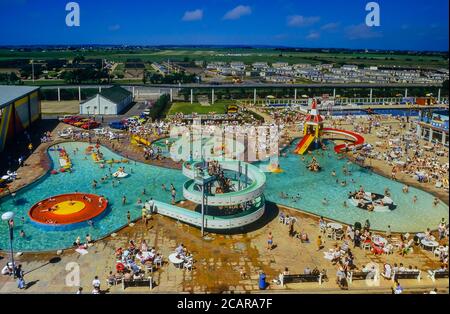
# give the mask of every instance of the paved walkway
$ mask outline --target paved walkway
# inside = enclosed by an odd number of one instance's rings
[[[193,271],[181,270],[166,262],[162,268],[153,274],[157,285],[151,292],[221,292],[225,291],[244,292],[258,292],[258,274],[261,270],[265,272],[270,283],[269,291],[313,292],[338,291],[335,281],[336,267],[323,257],[323,253],[342,241],[326,240],[324,249],[317,253],[314,240],[319,233],[316,219],[288,209],[280,210],[297,218],[294,230],[307,232],[313,243],[302,243],[298,240],[288,236],[288,227],[278,222],[277,217],[257,230],[237,235],[228,235],[208,234],[207,240],[200,239],[200,230],[164,217],[155,215],[147,228],[139,221],[135,224],[122,230],[115,236],[96,242],[93,247],[88,249],[89,253],[82,256],[72,250],[68,250],[58,257],[55,252],[37,254],[26,253],[16,259],[22,264],[26,273],[25,278],[32,285],[22,293],[56,293],[61,292],[74,293],[78,287],[66,285],[66,279],[72,269],[70,263],[76,262],[80,271],[81,286],[89,293],[92,289],[90,285],[95,275],[99,276],[103,284],[110,270],[115,271],[114,250],[119,247],[127,247],[128,240],[133,240],[139,244],[144,238],[150,246],[155,246],[166,258],[180,243],[184,244],[193,255],[196,261]],[[406,257],[401,257],[397,254],[380,256],[373,256],[370,252],[354,248],[355,264],[361,267],[370,262],[376,263],[381,267],[386,262],[417,266],[422,270],[439,268],[438,260],[431,253],[418,249]],[[287,266],[291,273],[303,273],[304,267],[324,269],[328,272],[329,281],[320,286],[316,283],[291,284],[283,288],[271,282]],[[402,280],[402,285],[408,289],[437,287],[441,289],[448,289],[448,280],[438,280],[435,284],[424,275],[420,283],[415,280]],[[9,292],[18,292],[15,282],[9,277],[0,275],[0,293]],[[363,280],[350,285],[350,291],[361,292],[371,290]],[[266,250],[266,239],[269,231],[273,233],[275,248],[271,251]],[[377,289],[389,290],[393,282],[382,280]],[[127,288],[126,292],[149,292],[148,288],[134,288]],[[124,292],[120,285],[111,288],[108,292],[117,293]],[[239,277],[241,266],[249,276],[243,278]],[[52,262],[48,261],[60,257]]]

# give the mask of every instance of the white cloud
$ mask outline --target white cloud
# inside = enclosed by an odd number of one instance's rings
[[[238,5],[240,6],[238,6],[231,10],[226,13],[223,18],[225,20],[235,20],[241,18],[242,16],[249,15],[252,13],[250,6]]]
[[[306,39],[312,40],[319,39],[320,37],[320,33],[315,31],[311,31],[306,37]]]
[[[379,38],[383,36],[381,32],[379,32],[373,31],[373,28],[367,26],[367,25],[363,23],[361,24],[348,26],[345,31],[345,34],[348,39],[353,40],[362,39],[366,39]]]
[[[108,27],[109,32],[110,31],[116,31],[120,29],[122,27],[118,24],[115,24]]]
[[[331,31],[337,29],[340,25],[341,24],[337,22],[334,22],[326,24],[321,27],[322,30]]]
[[[316,16],[307,17],[300,15],[294,15],[292,16],[288,16],[287,19],[287,25],[291,27],[302,27],[309,26],[316,23],[320,20],[320,17]]]
[[[203,17],[203,10],[199,9],[197,9],[193,11],[186,11],[182,19],[184,21],[194,21],[201,20]]]

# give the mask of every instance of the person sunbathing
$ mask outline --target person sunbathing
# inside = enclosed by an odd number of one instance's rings
[[[357,192],[355,196],[355,198],[359,200],[363,199],[365,194],[361,192]]]
[[[40,211],[41,212],[51,212],[56,210],[60,207],[57,205],[55,205],[51,207]]]

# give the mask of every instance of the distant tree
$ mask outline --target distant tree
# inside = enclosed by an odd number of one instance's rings
[[[61,78],[67,83],[74,83],[75,81],[75,76],[73,71],[65,71],[61,74]]]
[[[81,55],[77,55],[79,56],[75,56],[73,60],[73,63],[78,63],[85,60],[85,57]]]
[[[148,75],[146,70],[144,70],[143,75],[142,81],[144,85],[145,84],[147,83],[147,75]]]
[[[13,83],[18,82],[16,81],[20,81],[20,79],[16,74],[15,72],[11,72],[9,75],[9,81]]]

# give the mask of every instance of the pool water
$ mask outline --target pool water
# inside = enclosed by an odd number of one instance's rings
[[[132,219],[140,218],[142,206],[137,204],[138,197],[145,201],[152,197],[157,200],[170,203],[171,199],[169,188],[172,182],[177,190],[176,200],[182,200],[182,187],[186,179],[179,170],[158,167],[132,161],[127,164],[113,164],[102,169],[84,152],[88,144],[71,142],[62,144],[69,154],[74,168],[73,173],[59,173],[55,175],[48,174],[36,182],[19,191],[15,197],[15,201],[10,197],[0,199],[1,213],[11,210],[16,213],[14,233],[14,249],[22,251],[36,251],[53,250],[70,247],[79,235],[83,240],[88,233],[95,239],[104,237],[127,224],[127,211],[130,211]],[[443,217],[449,219],[448,206],[442,203],[433,208],[433,195],[411,187],[408,195],[402,192],[402,184],[390,180],[384,177],[374,174],[355,164],[349,164],[344,160],[338,160],[332,149],[332,143],[328,143],[329,150],[321,156],[322,150],[313,152],[323,169],[320,173],[312,173],[305,167],[311,156],[305,155],[306,160],[302,161],[301,156],[291,153],[299,140],[286,147],[287,157],[280,157],[280,164],[284,172],[279,174],[267,173],[266,190],[265,195],[267,200],[337,220],[346,223],[363,222],[368,218],[373,229],[386,230],[388,224],[393,231],[423,231],[428,227],[435,228]],[[45,231],[32,225],[28,217],[28,210],[35,203],[50,196],[77,191],[102,195],[108,198],[110,203],[107,214],[92,226],[86,225],[73,230],[63,231]],[[382,193],[387,186],[397,207],[394,211],[386,213],[368,212],[350,205],[345,209],[343,203],[347,198],[347,192],[359,189],[359,185],[363,185],[366,191]],[[131,175],[121,180],[114,188],[111,179],[104,183],[100,183],[100,178],[111,172],[115,172],[119,166],[125,166],[125,171]],[[0,223],[0,248],[6,250],[9,246],[7,223]],[[105,160],[122,159],[122,157],[102,147]],[[57,151],[48,151],[55,169],[59,168]],[[343,188],[330,173],[335,170],[340,181],[346,179],[349,184]],[[286,193],[291,197],[300,194],[301,200],[281,198],[280,192]],[[344,177],[342,169],[345,164],[352,173],[351,176]],[[321,200],[325,197],[329,200],[329,205],[323,205]],[[94,179],[99,183],[96,189],[91,186]],[[24,230],[26,238],[19,237],[20,230]],[[125,194],[128,202],[123,206],[122,198]],[[412,199],[415,194],[419,200],[414,205]],[[168,191],[162,191],[161,184],[166,184]],[[25,222],[21,222],[21,217],[25,217]],[[141,194],[145,187],[146,195]],[[350,183],[353,177],[356,183]]]
[[[127,221],[127,211],[130,211],[132,219],[140,217],[142,205],[138,207],[137,202],[139,197],[144,201],[152,198],[171,203],[170,184],[172,182],[177,190],[176,200],[182,200],[182,183],[186,180],[180,171],[153,166],[141,163],[131,162],[127,164],[113,164],[111,170],[114,174],[119,166],[124,166],[126,172],[130,174],[127,178],[122,179],[116,187],[112,187],[112,179],[102,184],[99,179],[110,172],[108,164],[103,170],[92,159],[90,155],[84,155],[88,143],[63,143],[62,145],[67,151],[72,161],[74,172],[70,173],[59,173],[55,175],[48,175],[24,189],[19,191],[15,198],[15,204],[10,196],[0,200],[1,213],[10,210],[15,211],[14,244],[14,250],[33,251],[52,250],[70,247],[78,235],[83,240],[88,233],[95,239],[105,236],[125,225]],[[106,196],[110,202],[107,214],[100,220],[94,222],[94,226],[90,227],[87,223],[84,227],[67,231],[45,231],[32,225],[28,216],[28,211],[31,206],[41,200],[51,196],[76,191],[96,194]],[[0,223],[0,247],[6,250],[9,246],[8,236],[6,223]],[[103,147],[101,150],[106,160],[113,159],[122,159],[122,157]],[[57,151],[48,151],[56,169],[59,168]],[[96,189],[91,186],[94,179],[99,183]],[[128,202],[122,206],[122,198],[125,194]],[[20,230],[24,230],[26,238],[19,237]],[[169,191],[163,191],[161,186],[164,183]],[[78,148],[79,152],[74,155],[73,150]],[[141,195],[144,188],[146,189],[146,195]],[[25,223],[21,222],[21,217],[25,217]]]
[[[367,218],[374,230],[386,230],[389,224],[392,231],[406,232],[417,231],[425,231],[427,227],[435,229],[443,217],[448,220],[449,214],[449,208],[443,201],[434,208],[433,203],[434,198],[431,194],[412,187],[409,188],[409,193],[402,193],[403,184],[376,174],[354,163],[347,164],[348,160],[339,160],[332,149],[333,143],[329,142],[327,151],[318,150],[312,151],[322,168],[322,172],[314,173],[309,171],[305,166],[311,162],[312,155],[305,155],[305,161],[301,161],[303,157],[292,152],[299,140],[295,140],[284,152],[288,152],[287,157],[280,157],[280,165],[284,172],[279,174],[271,173],[266,174],[267,178],[265,195],[267,200],[277,203],[334,219],[346,223],[352,224],[357,221],[363,224]],[[361,184],[366,191],[383,194],[386,187],[390,189],[392,200],[397,204],[397,208],[390,212],[369,212],[353,206],[347,200],[348,191],[358,191]],[[342,174],[344,165],[351,171],[351,176]],[[288,199],[282,198],[280,194],[281,191],[288,194]],[[340,181],[347,180],[347,186],[342,187]],[[418,197],[417,203],[413,204],[413,195]],[[325,197],[329,201],[325,206],[322,202]],[[295,197],[299,192],[301,199],[296,201]],[[336,178],[331,175],[332,170],[336,171]],[[344,201],[347,201],[348,207],[344,207]],[[338,177],[339,183],[335,183]]]
[[[204,136],[201,141],[203,156],[212,157],[220,157],[225,155],[223,154],[232,152],[237,153],[243,153],[245,150],[242,144],[234,140],[232,142],[232,147],[221,150],[219,143],[223,143],[223,138],[217,138],[213,136],[210,137]],[[188,147],[194,154],[198,148],[193,145],[187,146],[186,144],[187,139],[183,137],[177,138],[170,138],[163,138],[152,142],[152,146],[159,148],[161,155],[167,158],[172,158],[172,144],[177,143],[179,146],[175,146],[175,150],[178,147],[177,153],[181,155],[183,153],[183,149]],[[211,156],[211,148],[213,148],[213,153]],[[167,140],[169,145],[165,144]],[[200,156],[200,149],[198,153]]]

